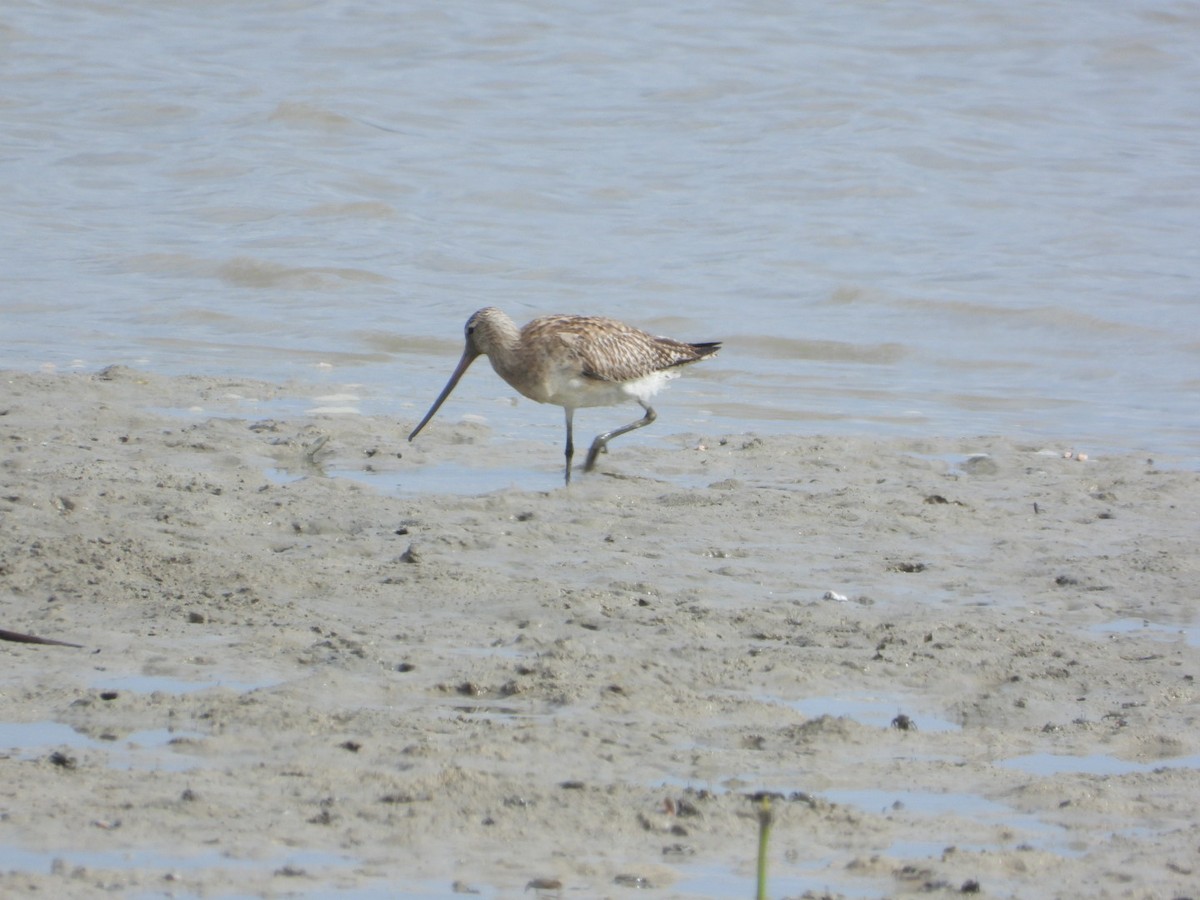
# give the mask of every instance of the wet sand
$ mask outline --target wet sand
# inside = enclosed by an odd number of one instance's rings
[[[279,386],[113,369],[91,375],[4,374],[0,409],[0,628],[84,645],[83,649],[0,642],[0,894],[7,896],[381,896],[752,897],[757,834],[753,793],[776,792],[770,851],[771,896],[874,897],[969,892],[992,897],[1195,897],[1200,874],[1197,580],[1200,576],[1200,477],[1183,463],[1138,455],[1068,458],[1069,444],[1035,447],[997,436],[916,441],[708,434],[616,441],[595,472],[562,489],[559,446],[493,438],[486,425],[443,420],[410,446],[410,420],[341,415],[256,418],[246,406],[287,392]],[[522,487],[471,494],[407,492],[408,477],[435,466],[518,472]]]

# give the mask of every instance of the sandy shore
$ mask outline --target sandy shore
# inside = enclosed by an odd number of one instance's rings
[[[758,832],[750,793],[778,791],[770,850],[771,895],[873,897],[968,891],[994,897],[1196,897],[1200,880],[1200,658],[1196,612],[1200,565],[1200,476],[1177,463],[1140,456],[1064,459],[1065,446],[1024,446],[1001,437],[911,442],[707,434],[615,443],[597,472],[559,487],[559,447],[492,438],[486,426],[442,420],[413,446],[403,440],[412,421],[337,415],[263,419],[237,412],[245,399],[279,395],[270,384],[154,376],[121,368],[93,375],[3,374],[0,404],[0,628],[81,644],[83,649],[0,642],[0,894],[7,896],[413,896],[750,897]],[[469,496],[405,493],[406,473],[438,464],[525,470],[527,487]]]

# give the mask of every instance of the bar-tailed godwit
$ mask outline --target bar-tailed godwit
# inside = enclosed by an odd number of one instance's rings
[[[465,351],[444,389],[408,438],[411,442],[433,417],[477,356],[487,355],[495,372],[522,395],[538,402],[563,406],[566,420],[565,483],[570,484],[573,443],[573,417],[577,408],[613,405],[629,399],[637,400],[646,414],[639,420],[596,436],[587,455],[583,471],[590,471],[610,439],[653,423],[657,415],[647,401],[685,365],[716,354],[721,342],[688,343],[649,334],[608,317],[557,315],[538,317],[519,329],[507,314],[490,306],[474,313],[465,324]]]

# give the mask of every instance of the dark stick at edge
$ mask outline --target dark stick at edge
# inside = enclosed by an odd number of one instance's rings
[[[27,634],[0,629],[0,640],[22,643],[63,646],[77,648],[82,648],[83,645],[57,640],[45,638]]]

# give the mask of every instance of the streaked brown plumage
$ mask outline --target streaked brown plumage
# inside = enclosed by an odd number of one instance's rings
[[[573,415],[577,408],[611,405],[634,398],[645,410],[644,418],[595,437],[583,468],[590,472],[597,456],[612,438],[652,423],[657,415],[647,402],[666,382],[677,375],[676,369],[717,353],[721,342],[691,343],[657,337],[608,317],[555,315],[534,319],[521,329],[501,310],[489,306],[473,314],[465,325],[466,346],[459,363],[439,397],[409,437],[410,442],[433,417],[477,355],[487,355],[495,371],[519,393],[538,402],[563,406],[566,418],[565,481],[569,484],[573,451]]]

